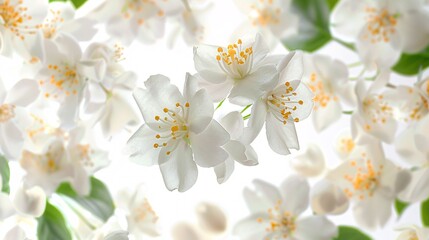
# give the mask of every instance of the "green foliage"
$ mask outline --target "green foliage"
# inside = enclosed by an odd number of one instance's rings
[[[330,12],[336,4],[337,0],[292,0],[292,9],[299,17],[299,22],[298,31],[295,35],[282,40],[283,44],[290,50],[294,50],[298,49],[310,52],[312,52],[322,47],[332,39],[329,28],[330,22]]]
[[[55,207],[48,202],[47,201],[44,214],[41,217],[37,218],[38,224],[37,231],[37,235],[39,240],[53,240],[51,239],[60,240],[71,240],[72,238],[70,231],[67,226],[64,218],[60,211]]]
[[[68,1],[72,2],[76,9],[80,8],[87,0],[49,0],[49,2],[64,2]]]
[[[81,206],[96,216],[105,221],[106,221],[113,215],[114,211],[114,204],[110,193],[105,185],[99,180],[91,176],[91,190],[89,196],[79,196],[73,189],[69,183],[62,183],[57,190],[56,193],[62,196],[68,197],[76,202]]]
[[[428,227],[429,227],[429,199],[428,199],[421,203],[421,209],[420,207],[421,213],[421,217],[423,226]]]
[[[396,72],[400,74],[407,75],[409,76],[418,74],[420,70],[423,70],[429,67],[429,45],[427,48],[420,52],[415,54],[411,54],[403,53],[400,58],[398,62],[394,65],[392,69]]]
[[[10,169],[8,163],[8,161],[4,156],[0,156],[0,173],[2,180],[2,187],[1,192],[8,193],[10,193],[9,181],[10,179]]]
[[[334,240],[371,240],[373,239],[359,230],[355,228],[348,226],[339,226],[338,229],[339,229],[339,233],[338,237],[334,238]]]
[[[396,212],[398,216],[399,218],[405,210],[409,205],[409,203],[403,202],[397,199],[396,199],[394,204]]]

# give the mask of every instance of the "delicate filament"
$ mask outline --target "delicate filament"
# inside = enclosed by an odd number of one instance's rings
[[[317,75],[313,72],[310,77],[310,80],[309,87],[315,95],[314,99],[313,99],[315,103],[314,110],[317,110],[319,107],[324,108],[328,105],[330,101],[338,101],[338,97],[333,95],[329,88],[329,86],[326,86],[322,80],[317,78]]]
[[[296,229],[296,225],[295,221],[296,217],[291,214],[290,212],[281,210],[281,206],[282,202],[279,200],[273,208],[268,209],[268,213],[269,217],[268,222],[269,220],[268,225],[265,230],[266,230],[266,232],[272,233],[276,232],[281,233],[280,237],[284,239],[286,239],[291,236],[292,236]],[[260,218],[259,218],[255,220],[260,224],[264,223],[264,219]]]
[[[250,17],[252,18],[252,24],[256,26],[256,25],[263,26],[272,25],[276,25],[280,23],[281,14],[282,10],[278,7],[274,7],[274,6],[273,2],[276,0],[259,0],[259,4],[252,4],[251,7],[252,9]]]
[[[10,0],[3,0],[0,4],[0,25],[3,25],[7,29],[14,35],[19,38],[23,40],[25,39],[23,33],[31,34],[35,33],[34,28],[40,28],[39,24],[31,27],[27,25],[28,21],[32,20],[32,16],[28,15],[27,11],[29,11],[27,7],[23,6],[23,0],[18,0],[16,5],[12,5]]]
[[[15,105],[9,104],[4,104],[0,106],[0,123],[2,123],[6,122],[15,117]]]
[[[375,43],[380,42],[390,42],[390,36],[396,32],[397,18],[396,14],[391,14],[385,9],[380,10],[372,7],[368,7],[364,10],[367,12],[367,29],[370,35],[365,35],[364,38],[370,38],[371,42]]]
[[[363,110],[365,115],[370,119],[373,124],[378,124],[376,123],[384,124],[388,121],[387,120],[393,116],[393,109],[388,103],[384,101],[384,96],[382,95],[374,95],[366,98],[363,102]],[[370,131],[372,127],[368,124],[364,127],[366,131]]]
[[[80,89],[81,82],[75,68],[66,64],[54,65],[48,65],[48,69],[51,73],[49,81],[41,80],[39,82],[40,86],[45,89],[45,97],[48,98],[52,97],[57,98],[61,96],[65,96],[76,95]]]
[[[252,68],[253,62],[253,49],[251,46],[247,48],[243,49],[242,45],[242,41],[243,40],[239,39],[236,44],[231,44],[225,49],[221,47],[218,48],[218,55],[216,55],[216,59],[220,68],[228,75],[236,79],[240,79],[249,74]]]
[[[303,105],[305,101],[301,100],[292,100],[291,97],[297,96],[297,94],[291,85],[289,81],[285,83],[285,88],[284,92],[277,93],[273,93],[267,97],[267,104],[272,111],[275,118],[281,122],[286,125],[288,121],[293,120],[294,122],[298,122],[301,120],[298,118],[293,118],[293,113],[297,110],[299,105]]]
[[[64,22],[64,20],[61,16],[61,13],[63,13],[59,10],[55,11],[51,9],[50,12],[50,16],[47,18],[42,26],[42,28],[44,35],[45,38],[49,39],[54,37],[57,30],[58,24]]]

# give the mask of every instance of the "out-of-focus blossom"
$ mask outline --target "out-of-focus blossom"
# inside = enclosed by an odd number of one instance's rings
[[[392,100],[386,95],[380,92],[381,88],[387,83],[390,73],[387,71],[382,71],[373,84],[368,88],[363,80],[358,81],[355,89],[357,97],[357,111],[354,112],[352,116],[352,135],[356,142],[361,143],[365,143],[372,140],[368,136],[374,137],[388,143],[392,142],[396,133],[397,127],[397,123],[394,117],[394,109],[392,105]]]
[[[335,151],[338,155],[341,160],[347,160],[350,155],[355,151],[357,151],[358,147],[356,142],[353,138],[351,133],[350,130],[345,130],[339,134],[335,142],[335,146],[334,147]]]
[[[314,144],[309,144],[305,150],[302,154],[293,157],[290,162],[291,166],[299,175],[307,177],[315,177],[321,175],[326,169],[325,163],[325,159],[322,151],[318,145]]]
[[[310,199],[312,210],[317,214],[325,215],[326,214],[335,215],[339,215],[344,213],[348,209],[349,205],[349,201],[343,190],[336,185],[332,182],[328,180],[323,180],[314,185],[311,191]]]
[[[13,53],[17,53],[28,60],[34,57],[40,58],[42,55],[37,54],[42,47],[40,39],[42,37],[38,30],[42,25],[44,19],[48,12],[48,0],[0,0],[0,54],[7,56],[12,56]]]
[[[248,21],[240,25],[235,34],[252,33],[260,32],[265,36],[270,47],[275,46],[281,38],[295,33],[298,26],[298,18],[291,10],[291,0],[235,0],[235,2],[240,11],[248,17]]]
[[[348,71],[347,67],[343,62],[336,60],[324,55],[304,55],[305,70],[304,81],[315,95],[314,100],[314,110],[312,116],[313,122],[316,130],[320,132],[340,119],[342,114],[341,101],[351,105],[355,102],[355,97],[351,85],[348,80]]]
[[[401,170],[397,167],[389,160],[385,158],[380,141],[367,142],[367,146],[349,156],[347,160],[334,169],[327,175],[327,179],[331,181],[341,188],[353,204],[353,213],[358,224],[367,228],[374,228],[384,226],[391,215],[391,206],[398,194],[406,187],[409,182],[410,176],[408,171]]]
[[[278,83],[278,73],[276,65],[266,60],[269,50],[263,41],[262,36],[257,34],[254,41],[242,41],[240,38],[236,43],[223,47],[207,45],[201,45],[194,48],[194,63],[200,79],[200,85],[206,89],[215,101],[219,101],[227,97],[231,103],[245,106],[253,103],[265,92],[273,88]]]
[[[29,188],[25,188],[23,185],[16,190],[13,202],[15,209],[21,214],[22,214],[34,217],[40,217],[44,212],[46,204],[46,197],[45,193],[42,188],[37,186]]]
[[[297,176],[289,176],[282,184],[280,188],[274,186],[261,180],[254,180],[253,183],[255,187],[254,191],[247,188],[244,191],[244,196],[251,215],[237,223],[234,228],[234,235],[238,236],[240,240],[261,239],[286,239],[291,238],[299,240],[311,239],[318,240],[327,240],[336,237],[338,233],[335,225],[323,216],[300,216],[308,208],[309,202],[309,183],[304,179]]]
[[[229,113],[222,118],[219,122],[222,126],[230,135],[231,140],[226,143],[223,147],[228,153],[229,157],[225,161],[219,165],[214,167],[214,170],[217,177],[218,183],[223,183],[229,178],[232,173],[234,169],[234,161],[238,162],[243,165],[248,166],[253,166],[258,164],[258,157],[256,153],[249,143],[243,138],[244,130],[244,122],[242,116],[239,112],[235,111]]]
[[[331,24],[334,31],[338,34],[345,40],[355,42],[357,50],[364,64],[369,68],[379,67],[377,68],[390,67],[399,59],[401,52],[414,53],[418,52],[426,47],[429,42],[429,26],[423,23],[429,22],[429,10],[425,8],[423,1],[393,1],[389,0],[373,1],[362,1],[346,0],[340,2],[333,11]]]
[[[128,232],[132,235],[136,237],[136,239],[141,239],[145,236],[155,237],[161,235],[160,225],[158,216],[152,207],[145,193],[143,185],[139,185],[136,189],[132,191],[126,190],[121,191],[118,195],[118,199],[117,203],[118,207],[125,215],[127,221],[128,227]]]
[[[253,141],[259,133],[265,123],[268,142],[272,150],[279,154],[285,155],[290,154],[290,149],[299,149],[299,145],[295,127],[295,123],[305,119],[309,116],[313,107],[313,95],[310,90],[301,80],[303,73],[303,61],[301,52],[292,52],[285,57],[279,65],[279,70],[280,74],[279,81],[275,84],[273,88],[267,91],[253,104],[250,118],[247,126],[245,129],[245,140]]]
[[[198,173],[197,165],[204,167],[214,167],[224,162],[228,157],[227,153],[222,147],[229,139],[229,135],[218,122],[212,119],[214,111],[212,102],[204,89],[197,90],[197,79],[188,74],[186,78],[183,94],[173,85],[167,77],[160,75],[151,76],[145,83],[146,89],[138,89],[134,91],[134,96],[142,114],[145,122],[129,140],[128,147],[131,153],[131,160],[144,165],[159,165],[167,188],[171,190],[178,189],[181,193],[187,190],[195,184]]]
[[[413,225],[409,226],[406,226],[397,228],[396,230],[400,231],[400,233],[396,239],[397,240],[424,240],[429,239],[429,230],[428,228],[424,228]]]
[[[25,107],[32,103],[39,96],[40,90],[36,81],[27,79],[23,79],[15,84],[9,91],[5,89],[2,82],[0,82],[0,143],[1,149],[6,158],[16,160],[20,157],[24,143],[24,123],[23,118],[25,118],[26,112]]]

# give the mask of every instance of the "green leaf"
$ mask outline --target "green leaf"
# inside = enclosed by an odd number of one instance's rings
[[[57,190],[57,194],[68,197],[76,202],[81,206],[96,216],[105,221],[106,221],[113,215],[114,211],[114,204],[110,193],[105,185],[99,180],[91,176],[91,190],[89,196],[79,196],[73,189],[69,183],[62,183]]]
[[[331,11],[332,11],[338,2],[340,0],[326,0],[329,8],[330,10]]]
[[[422,223],[425,227],[429,227],[429,199],[428,199],[421,203],[421,215]]]
[[[399,74],[411,76],[411,75],[415,75],[419,73],[419,71],[426,69],[429,65],[429,45],[427,48],[420,52],[415,54],[411,54],[403,53],[400,58],[398,62],[393,66],[392,70]]]
[[[339,226],[338,229],[339,229],[339,233],[338,237],[337,237],[332,240],[371,240],[373,239],[359,230],[353,227],[349,226]]]
[[[8,160],[3,156],[0,155],[0,172],[2,180],[2,187],[1,192],[8,193],[10,193],[9,181],[10,177],[10,169],[8,164]]]
[[[397,199],[396,198],[394,205],[395,205],[395,209],[397,213],[398,217],[400,217],[405,210],[409,205],[409,203],[403,202]]]
[[[299,22],[298,31],[296,35],[283,39],[282,42],[288,49],[293,50],[299,49],[305,51],[312,52],[320,48],[330,41],[332,39],[329,28],[330,9],[336,4],[336,0],[292,0],[292,9],[299,17]]]
[[[37,235],[39,240],[53,240],[51,239],[60,240],[71,240],[72,238],[71,234],[67,226],[64,218],[60,211],[55,207],[48,202],[47,201],[44,214],[41,217],[37,218],[38,224],[37,231]]]
[[[87,0],[49,0],[49,2],[65,2],[69,1],[72,2],[72,3],[75,7],[77,9],[81,7]]]

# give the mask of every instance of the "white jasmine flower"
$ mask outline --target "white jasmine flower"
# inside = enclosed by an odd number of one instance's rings
[[[223,147],[228,153],[229,157],[225,161],[219,165],[214,167],[214,170],[217,177],[218,183],[223,183],[229,178],[232,173],[234,169],[234,163],[235,161],[246,166],[253,166],[258,164],[258,157],[255,151],[245,139],[243,139],[244,135],[244,122],[242,116],[239,112],[235,111],[236,112],[231,112],[224,116],[219,122],[222,126],[230,135],[231,140],[226,143]]]
[[[20,157],[24,143],[24,131],[23,127],[24,125],[23,118],[26,114],[26,110],[24,108],[33,102],[39,96],[40,90],[36,81],[27,79],[23,79],[18,82],[8,91],[3,87],[3,82],[0,82],[0,146],[2,151],[6,158],[16,160]]]
[[[379,92],[380,87],[387,83],[389,72],[382,72],[372,85],[367,89],[363,80],[358,81],[355,88],[358,103],[357,107],[357,111],[354,112],[352,116],[352,135],[356,142],[361,143],[365,143],[368,135],[379,139],[387,143],[391,143],[395,135],[397,127],[397,123],[394,118],[394,110],[390,96]]]
[[[48,0],[0,0],[0,54],[8,56],[12,56],[12,53],[17,53],[26,58],[30,59],[33,53],[37,52],[42,46],[37,44],[41,42],[37,38],[39,37],[37,33],[48,11]],[[37,57],[41,57],[39,54]]]
[[[397,228],[396,230],[400,231],[400,233],[396,239],[397,240],[424,240],[429,238],[429,230],[428,228],[424,228],[413,225],[409,226],[406,226]]]
[[[167,77],[160,75],[151,76],[145,83],[146,89],[138,89],[133,93],[142,114],[145,122],[129,140],[128,145],[131,155],[131,160],[144,165],[159,165],[167,188],[171,191],[177,189],[181,192],[185,191],[194,185],[198,175],[197,165],[204,167],[214,167],[224,162],[228,156],[227,152],[221,148],[229,139],[229,134],[216,121],[212,120],[214,110],[212,102],[204,89],[197,90],[197,80],[188,74],[186,80],[183,95],[176,86],[172,85]]]
[[[248,123],[247,128],[245,128],[245,139],[252,141],[258,134],[261,130],[265,122],[268,142],[272,150],[279,154],[285,155],[290,154],[290,149],[300,149],[294,124],[308,117],[313,107],[313,95],[310,90],[301,80],[303,73],[303,66],[302,53],[298,52],[292,52],[284,58],[279,66],[280,75],[279,80],[273,88],[267,91],[256,101],[252,107],[251,116]]]
[[[307,177],[315,177],[321,175],[326,169],[325,163],[325,159],[322,151],[318,145],[314,144],[308,144],[307,148],[303,152],[303,153],[294,157],[290,162],[291,166],[299,175]]]
[[[311,190],[310,199],[312,210],[317,214],[323,215],[327,214],[334,215],[338,215],[342,214],[348,210],[349,206],[349,200],[344,191],[340,188],[333,182],[324,179],[318,182]]]
[[[203,45],[194,48],[194,62],[200,78],[207,83],[205,87],[208,91],[210,95],[214,95],[216,91],[222,91],[216,94],[218,102],[228,96],[230,102],[236,104],[245,106],[252,103],[266,91],[271,90],[278,80],[278,73],[275,65],[266,60],[269,50],[263,41],[261,35],[257,34],[253,42],[243,42],[240,38],[236,43],[223,47]]]
[[[244,194],[245,199],[251,213],[251,215],[236,224],[233,231],[236,236],[243,240],[258,239],[295,239],[299,240],[312,239],[318,240],[329,239],[336,237],[338,233],[335,225],[323,216],[314,216],[314,215],[302,217],[301,214],[308,208],[309,200],[309,183],[304,179],[297,176],[290,176],[282,184],[280,188],[274,186],[261,180],[253,180],[255,190],[245,189]]]
[[[340,119],[342,114],[342,110],[341,101],[345,101],[346,103],[353,104],[354,100],[354,95],[351,86],[348,82],[348,70],[346,65],[342,62],[323,55],[307,55],[304,59],[306,67],[305,82],[315,95],[314,100],[314,110],[312,117],[314,125],[317,131],[321,131]]]
[[[367,228],[374,228],[384,226],[390,217],[392,209],[392,205],[397,195],[408,185],[410,176],[407,171],[398,169],[390,160],[385,159],[380,141],[367,142],[368,145],[350,156],[348,160],[342,163],[327,175],[327,179],[331,181],[341,188],[353,204],[353,213],[358,224]]]
[[[369,68],[376,67],[389,67],[396,63],[400,56],[401,52],[414,53],[418,52],[426,47],[429,42],[429,27],[426,23],[429,19],[429,10],[425,9],[423,1],[393,1],[389,0],[373,1],[366,0],[360,1],[346,0],[339,3],[334,10],[332,17],[332,21],[333,30],[346,40],[355,42],[359,54],[364,64]]]

